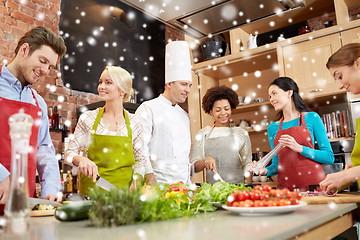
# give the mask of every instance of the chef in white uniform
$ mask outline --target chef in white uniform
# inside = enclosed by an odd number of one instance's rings
[[[165,69],[165,90],[159,97],[145,102],[140,105],[135,113],[141,120],[144,131],[144,145],[147,147],[145,155],[149,156],[149,160],[151,164],[157,183],[166,183],[170,184],[181,181],[187,184],[191,184],[190,175],[190,167],[189,158],[191,146],[190,122],[188,114],[178,104],[186,101],[192,85],[190,55],[189,44],[185,41],[174,41],[167,44],[166,48]],[[148,169],[147,174],[151,174]]]

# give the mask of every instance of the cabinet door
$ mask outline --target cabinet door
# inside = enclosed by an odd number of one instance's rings
[[[345,45],[351,43],[360,43],[360,27],[352,29],[345,31],[344,30],[341,34],[342,40],[342,45]],[[347,93],[348,95],[348,99],[352,100],[359,99],[360,99],[360,94],[355,95],[351,93]]]
[[[326,67],[326,63],[331,54],[340,48],[341,45],[339,33],[330,35],[298,43],[283,47],[282,51],[283,57],[284,71],[285,75],[295,80],[299,87],[302,97],[306,98],[310,98],[338,93],[339,91],[334,80]]]

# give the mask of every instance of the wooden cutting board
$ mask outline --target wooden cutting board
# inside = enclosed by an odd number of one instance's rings
[[[301,200],[302,201],[306,202],[309,204],[327,204],[332,202],[335,203],[359,203],[360,201],[360,195],[350,194],[335,194],[337,195],[333,197],[321,196],[302,197]]]
[[[55,214],[55,209],[51,209],[53,210],[34,210],[30,211],[30,216],[32,217],[47,216],[51,216]]]

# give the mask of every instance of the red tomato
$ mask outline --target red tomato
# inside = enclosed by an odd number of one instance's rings
[[[250,198],[248,199],[255,200],[260,200],[260,193],[258,192],[250,192],[249,195],[250,193]]]
[[[263,187],[260,185],[256,185],[253,189],[253,190],[258,191],[263,191]]]
[[[179,186],[170,185],[172,186],[170,186],[172,189],[172,191],[179,191],[180,190]]]
[[[227,205],[230,206],[234,203],[232,202],[234,202],[238,199],[236,199],[236,195],[233,193],[232,193],[228,196],[227,201]]]
[[[293,205],[298,205],[299,204],[299,200],[297,199],[292,199],[290,201],[292,206]]]
[[[263,185],[263,190],[269,192],[270,192],[272,188],[270,187],[272,186],[266,185],[264,187]]]
[[[245,200],[244,203],[244,207],[253,207],[254,204],[252,200]]]
[[[284,199],[280,199],[279,201],[279,205],[282,206],[286,206],[291,205],[291,204],[290,200]]]
[[[244,201],[248,199],[249,199],[250,196],[248,192],[246,191],[240,191],[237,195],[238,200],[240,201]]]
[[[240,191],[242,190],[236,189],[232,192],[235,194],[238,194],[243,191]]]
[[[232,203],[232,207],[239,207],[240,206],[240,202],[235,201],[235,202]]]
[[[264,207],[264,202],[260,200],[256,200],[255,202],[254,200],[254,207]]]
[[[282,189],[282,192],[284,196],[287,196],[290,192],[290,190],[286,188]]]
[[[265,192],[262,192],[260,195],[260,200],[266,200],[270,198],[269,193]]]
[[[268,201],[267,202],[267,206],[269,207],[273,207],[277,206],[277,205],[276,201],[270,200]]]

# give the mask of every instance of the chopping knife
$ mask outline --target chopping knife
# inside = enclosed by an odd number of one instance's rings
[[[61,203],[55,201],[45,200],[46,199],[33,198],[29,197],[28,199],[28,203],[30,207],[31,207],[37,204],[40,204],[53,205],[51,206],[55,207],[61,206]]]
[[[98,175],[97,176],[96,181],[97,179],[96,185],[107,191],[111,191],[109,190],[117,187],[115,186],[106,180],[102,178]]]
[[[213,170],[212,170],[214,174],[214,179],[216,180],[220,180],[221,182],[225,182],[224,181],[221,177],[219,173],[218,173]]]

